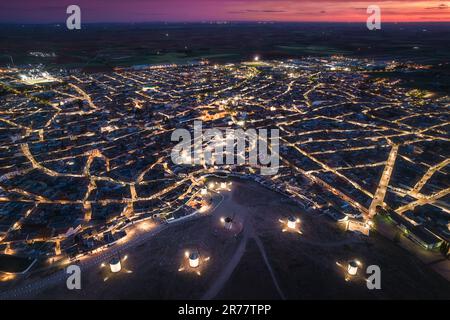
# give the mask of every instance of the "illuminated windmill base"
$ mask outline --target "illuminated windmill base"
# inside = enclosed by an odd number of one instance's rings
[[[365,280],[364,276],[361,275],[361,271],[363,266],[361,262],[357,259],[355,259],[345,262],[336,262],[337,266],[343,271],[345,281],[350,281],[354,279],[360,279]]]
[[[347,271],[348,275],[353,276],[357,274],[359,265],[356,261],[350,261],[347,266]]]
[[[207,186],[207,189],[210,191],[214,191],[216,188],[216,183],[214,182],[209,182]]]
[[[222,224],[224,229],[227,230],[231,230],[233,226],[234,222],[233,224],[233,219],[230,217],[224,217],[226,218],[221,218],[221,224]]]
[[[194,252],[192,252],[191,254],[190,252],[188,259],[189,267],[194,268],[195,268],[199,267],[200,261],[200,257],[198,253]]]
[[[113,258],[109,261],[110,270],[112,273],[116,273],[120,272],[122,268],[121,266],[121,262],[119,258],[117,257]]]
[[[122,259],[118,256],[112,257],[106,264],[105,262],[100,265],[101,269],[103,269],[104,275],[103,281],[106,281],[120,274],[127,273],[132,273],[132,271],[128,269],[124,268],[124,264],[128,257],[126,254]]]
[[[184,253],[182,264],[180,266],[178,270],[179,272],[194,273],[200,276],[205,269],[207,265],[207,264],[210,260],[210,258],[211,257],[200,254],[198,250],[186,250]]]
[[[238,214],[232,214],[234,215],[220,217],[219,221],[215,220],[214,225],[214,233],[224,238],[234,237],[238,235],[243,229],[244,223],[243,225],[242,217]]]
[[[220,182],[216,183],[215,189],[218,191],[231,191],[232,182]]]
[[[302,234],[302,233],[300,230],[300,219],[296,217],[292,216],[291,216],[284,220],[280,219],[279,221],[282,225],[282,232],[288,232]]]

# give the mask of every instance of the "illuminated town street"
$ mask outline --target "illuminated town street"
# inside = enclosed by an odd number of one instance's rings
[[[57,74],[32,84],[20,80],[25,70],[6,69],[1,72],[0,147],[0,248],[5,254],[36,259],[38,272],[61,270],[41,281],[31,282],[5,294],[11,297],[26,295],[55,284],[65,277],[60,268],[77,261],[84,270],[89,270],[120,252],[133,249],[164,232],[174,224],[187,224],[204,214],[222,210],[222,200],[226,205],[230,200],[224,195],[219,202],[213,197],[228,189],[227,184],[212,191],[207,184],[208,177],[240,176],[252,180],[291,199],[304,211],[325,221],[327,215],[339,228],[344,223],[370,229],[379,215],[394,220],[401,230],[404,219],[413,226],[403,232],[426,249],[438,247],[449,238],[447,198],[450,191],[447,176],[449,160],[448,148],[449,96],[431,97],[396,85],[394,80],[372,81],[366,77],[372,61],[335,56],[327,59],[309,58],[298,60],[255,61],[242,63],[214,64],[207,62],[148,66],[143,68],[115,68],[113,73],[88,73]],[[176,142],[170,141],[173,130],[183,128],[193,132],[193,121],[202,121],[204,128],[239,129],[280,129],[280,164],[275,175],[259,175],[260,165],[222,164],[209,165],[174,164],[170,153]],[[254,242],[275,288],[277,299],[289,296],[277,278],[264,241],[247,220],[242,220],[243,237],[224,266],[223,273],[204,295],[208,300],[219,294],[245,255],[248,242]],[[324,248],[354,244],[354,240],[347,239],[329,243],[305,238],[303,244]],[[13,277],[3,277],[7,287]],[[205,149],[211,148],[207,141],[202,142]],[[422,66],[411,64],[406,67],[414,69]],[[394,60],[384,68],[396,66]],[[182,158],[189,160],[192,156],[186,153]],[[429,219],[431,213],[442,218]],[[427,234],[423,240],[418,230]],[[148,228],[138,228],[147,223]]]

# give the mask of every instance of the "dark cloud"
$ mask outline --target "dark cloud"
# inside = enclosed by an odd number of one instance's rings
[[[440,5],[432,7],[426,7],[426,9],[440,9],[438,10],[445,9],[449,9],[450,7],[446,4],[440,4]]]
[[[227,13],[236,14],[254,13],[285,13],[288,11],[282,10],[268,10],[270,9],[265,10],[247,9],[248,10],[243,10],[227,11]]]

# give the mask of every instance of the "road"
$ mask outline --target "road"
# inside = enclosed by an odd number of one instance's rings
[[[433,194],[429,196],[425,196],[417,200],[406,205],[400,207],[395,210],[398,214],[402,214],[407,211],[410,210],[414,210],[414,208],[418,206],[422,206],[428,204],[432,204],[437,201],[441,198],[446,196],[446,195],[450,194],[450,188],[447,188]]]
[[[397,145],[393,145],[384,169],[377,189],[374,196],[369,209],[369,217],[372,218],[376,213],[376,208],[380,206],[381,207],[383,206],[386,193],[395,163],[397,157],[399,146]]]
[[[446,166],[450,163],[450,158],[448,158],[436,165],[429,168],[425,174],[416,184],[410,192],[410,195],[416,195],[420,192],[422,188],[426,183],[433,175],[433,174]]]

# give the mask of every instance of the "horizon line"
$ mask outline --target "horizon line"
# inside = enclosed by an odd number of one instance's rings
[[[267,20],[188,20],[190,21],[182,20],[173,20],[169,21],[165,20],[155,20],[153,21],[93,21],[81,23],[82,25],[105,24],[181,24],[219,24],[238,23],[261,24],[287,24],[304,23],[327,24],[359,24],[367,22],[365,21],[320,21],[322,20],[314,21],[308,21],[304,20],[298,21],[289,21]],[[41,22],[0,22],[0,25],[54,25],[65,24],[67,21]],[[420,20],[416,21],[390,21],[382,22],[382,24],[401,24],[424,23],[450,23],[450,20],[443,21],[437,20]]]

